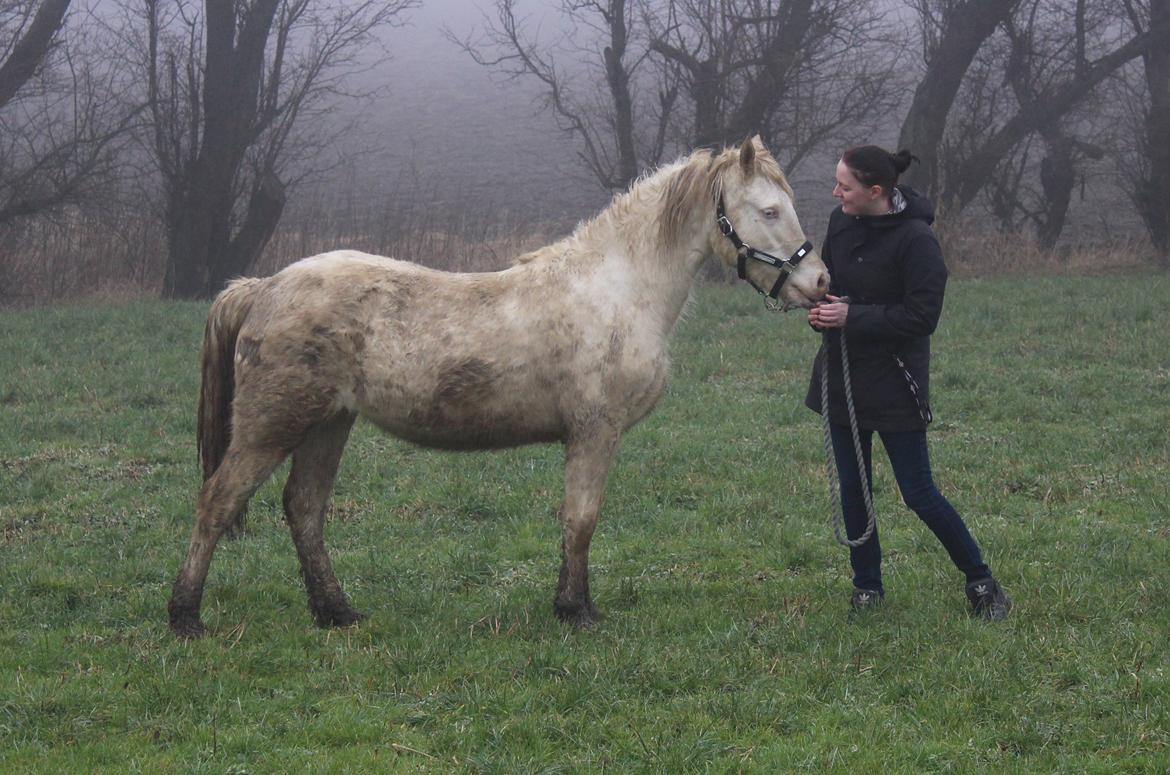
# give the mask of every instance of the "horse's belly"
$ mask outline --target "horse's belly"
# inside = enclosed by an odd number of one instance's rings
[[[357,395],[358,411],[386,432],[424,446],[448,449],[488,449],[567,440],[590,423],[601,421],[626,429],[651,412],[665,385],[668,362],[665,357],[645,358],[627,364],[600,357],[563,361],[554,358],[521,357],[510,351],[487,357],[466,351],[458,355],[448,351],[441,357],[386,357],[373,362],[365,371]],[[398,368],[381,368],[386,363],[394,363]]]
[[[564,439],[564,428],[554,402],[528,391],[515,390],[508,394],[485,396],[464,395],[435,390],[428,393],[412,394],[408,391],[397,391],[393,398],[366,403],[358,407],[362,415],[388,433],[423,446],[457,450],[491,449],[557,441]]]
[[[455,413],[417,413],[405,417],[367,416],[378,427],[395,436],[425,447],[453,450],[472,450],[495,449],[563,440],[564,433],[552,424],[538,424],[519,418],[485,416],[462,417]]]

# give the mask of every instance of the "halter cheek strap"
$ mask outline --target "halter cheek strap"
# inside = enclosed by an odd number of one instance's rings
[[[788,259],[782,259],[747,245],[736,232],[725,212],[724,200],[721,193],[717,206],[717,224],[722,234],[730,240],[737,250],[737,273],[739,278],[747,281],[760,293],[773,299],[778,299],[782,285],[795,270],[800,261],[813,249],[812,243],[806,240]],[[747,276],[746,267],[749,259],[764,263],[779,270],[779,275],[770,290],[766,291]]]

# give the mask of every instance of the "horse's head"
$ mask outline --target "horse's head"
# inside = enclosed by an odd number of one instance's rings
[[[794,209],[793,193],[778,163],[757,136],[746,141],[737,149],[727,149],[712,160],[713,192],[720,218],[712,217],[711,249],[727,266],[736,267],[740,276],[762,292],[781,300],[786,308],[794,306],[808,307],[827,293],[829,280],[825,265],[807,240]]]

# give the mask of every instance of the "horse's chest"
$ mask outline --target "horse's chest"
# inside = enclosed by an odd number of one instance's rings
[[[608,375],[606,381],[606,395],[607,403],[624,416],[623,426],[630,427],[645,417],[654,407],[664,391],[667,383],[669,367],[669,359],[664,352],[659,352],[652,357],[635,359]]]
[[[641,420],[653,410],[664,391],[667,383],[668,370],[664,362],[661,368],[654,371],[643,385],[643,389],[636,395],[631,403],[627,418],[626,427],[630,427]]]

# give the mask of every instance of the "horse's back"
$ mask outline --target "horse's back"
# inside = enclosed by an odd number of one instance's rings
[[[271,375],[270,383],[298,384],[297,392],[327,392],[334,407],[357,412],[392,434],[426,446],[461,449],[500,447],[563,439],[564,431],[555,383],[561,380],[541,325],[533,320],[533,305],[523,301],[534,289],[522,287],[531,270],[463,274],[437,271],[395,259],[353,251],[336,251],[300,260],[265,281],[264,298],[256,304],[240,338],[246,349],[243,370]]]
[[[323,394],[333,408],[357,412],[388,432],[422,445],[452,449],[478,449],[563,440],[592,422],[627,427],[650,410],[665,384],[666,360],[664,344],[629,317],[639,311],[597,282],[566,275],[548,263],[528,262],[497,273],[449,273],[358,251],[334,251],[299,261],[265,281],[264,299],[256,304],[241,336],[254,372],[269,374],[272,394],[286,392],[280,385],[296,385],[291,394]],[[583,299],[580,289],[594,286],[595,293]]]

